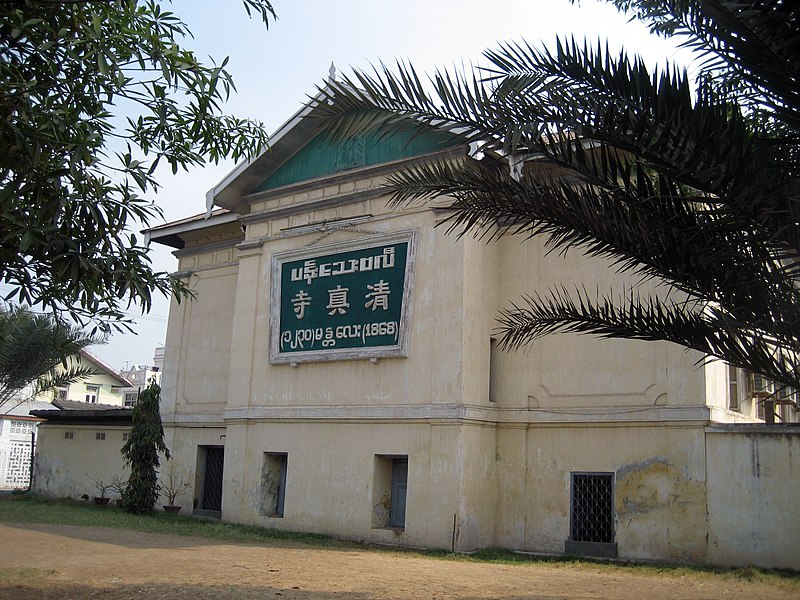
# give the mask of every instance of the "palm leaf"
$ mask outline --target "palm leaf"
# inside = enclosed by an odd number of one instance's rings
[[[549,251],[566,252],[573,248],[610,260],[616,270],[660,283],[667,297],[677,292],[687,301],[673,305],[654,297],[642,300],[632,294],[590,300],[583,294],[574,299],[560,289],[545,298],[534,296],[503,313],[504,339],[511,348],[556,331],[574,331],[614,337],[671,341],[797,386],[795,350],[800,346],[800,294],[795,280],[800,272],[800,80],[800,9],[790,3],[735,0],[610,0],[620,7],[633,8],[659,32],[684,34],[699,57],[701,78],[694,90],[686,72],[668,64],[651,72],[639,57],[611,53],[601,46],[561,39],[553,51],[524,43],[504,44],[484,54],[488,66],[472,70],[439,70],[425,81],[410,65],[383,66],[330,85],[317,108],[324,131],[342,139],[369,129],[387,137],[399,128],[446,128],[485,151],[485,159],[435,160],[390,177],[395,203],[417,202],[445,196],[452,198],[444,225],[460,235],[471,232],[488,240],[504,235],[543,236]],[[509,164],[524,161],[523,171],[509,171]]]

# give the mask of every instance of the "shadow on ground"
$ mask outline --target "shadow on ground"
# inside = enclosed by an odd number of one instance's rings
[[[165,584],[143,585],[126,585],[97,587],[78,585],[47,585],[44,581],[42,586],[31,584],[23,584],[0,586],[0,600],[62,600],[66,598],[85,600],[101,599],[106,600],[129,600],[133,598],[157,598],[161,600],[254,600],[272,599],[293,600],[389,600],[392,596],[359,592],[344,592],[306,591],[294,588],[289,589],[259,586],[184,585],[179,586]],[[553,600],[564,597],[525,595],[505,599],[510,600]],[[456,597],[449,595],[432,596],[432,600],[446,600]],[[478,600],[478,597],[458,596],[459,600]]]
[[[152,532],[101,526],[59,525],[40,523],[9,523],[1,523],[6,527],[38,532],[81,540],[130,548],[151,549],[181,549],[212,546],[231,545],[262,548],[269,547],[288,549],[303,549],[311,547],[320,551],[333,551],[366,552],[368,547],[355,543],[332,540],[329,547],[318,544],[309,544],[301,540],[266,538],[258,540],[229,540],[197,535],[185,536],[169,530]]]

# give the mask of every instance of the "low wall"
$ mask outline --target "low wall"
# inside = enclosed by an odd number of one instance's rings
[[[39,426],[38,433],[37,452],[35,460],[33,491],[44,496],[61,498],[66,497],[77,498],[85,494],[91,497],[100,495],[92,478],[109,484],[115,475],[122,479],[127,479],[129,473],[123,462],[120,450],[124,443],[123,436],[130,431],[130,426],[87,425],[44,423]]]
[[[770,568],[786,568],[800,570],[800,521],[795,510],[800,504],[800,426],[735,425],[716,425],[706,429],[708,537],[708,563],[735,566],[755,565]]]

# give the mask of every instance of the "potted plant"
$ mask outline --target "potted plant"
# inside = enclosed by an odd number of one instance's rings
[[[175,501],[178,496],[186,492],[191,486],[189,483],[185,483],[179,478],[176,479],[172,473],[170,473],[165,481],[164,481],[159,485],[163,495],[168,499],[168,504],[163,504],[164,512],[177,513],[181,510],[181,506],[175,505]]]
[[[108,484],[99,479],[96,479],[92,477],[87,475],[95,484],[97,491],[101,494],[98,496],[94,496],[93,499],[94,503],[100,505],[107,505],[111,499],[107,496],[107,492],[112,488],[113,484]]]

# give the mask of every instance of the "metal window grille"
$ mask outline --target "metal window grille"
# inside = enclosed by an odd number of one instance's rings
[[[573,473],[571,491],[571,526],[570,533],[572,541],[611,543],[614,541],[613,477],[613,473]]]
[[[27,487],[30,481],[31,451],[31,446],[30,442],[26,442],[12,441],[10,448],[8,466],[5,478],[4,487],[19,488]]]
[[[96,439],[99,440],[105,440],[106,438],[106,433],[104,432],[97,432],[96,435]]]
[[[29,435],[34,432],[35,428],[35,423],[33,422],[22,421],[12,420],[10,426],[10,434],[18,434]]]
[[[221,510],[224,456],[224,447],[210,446],[205,446],[205,453],[204,475],[203,482],[201,508],[206,510],[217,511]]]

